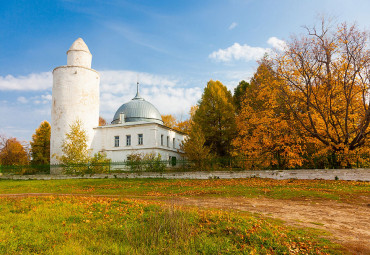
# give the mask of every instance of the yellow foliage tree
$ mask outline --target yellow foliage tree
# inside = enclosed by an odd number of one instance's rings
[[[76,120],[70,127],[70,132],[67,133],[62,145],[62,149],[63,155],[55,157],[64,165],[64,170],[66,174],[70,174],[103,173],[109,171],[109,164],[110,160],[106,158],[106,153],[102,152],[97,153],[91,158],[91,152],[88,148],[87,141],[87,136],[86,131],[82,128],[82,124],[80,120]]]
[[[241,105],[240,111],[236,119],[236,124],[238,133],[237,137],[233,140],[233,145],[235,149],[234,155],[245,157],[244,168],[258,168],[271,167],[286,168],[303,165],[303,154],[306,141],[304,136],[296,129],[296,123],[285,107],[283,102],[280,98],[281,94],[279,90],[280,82],[275,76],[270,64],[266,59],[263,59],[260,64],[247,90]]]
[[[162,120],[165,126],[172,128],[176,128],[176,124],[177,124],[176,118],[172,115],[161,115]]]
[[[80,120],[76,120],[73,124],[70,125],[70,132],[67,133],[62,145],[62,149],[63,155],[56,157],[60,162],[63,166],[65,174],[83,174],[88,171],[87,165],[89,161],[90,157],[90,153],[88,149],[87,140],[87,136],[86,132],[82,128],[82,124]]]
[[[198,106],[192,106],[189,113],[190,115],[189,119],[187,119],[183,121],[177,121],[175,117],[172,115],[161,115],[163,121],[165,126],[169,127],[178,131],[188,134],[190,133],[191,127],[193,123],[193,117],[195,112],[198,108]]]
[[[205,146],[206,139],[199,125],[197,124],[193,124],[189,133],[189,134],[181,145],[182,150],[185,152],[186,157],[190,160],[194,161],[197,165],[199,167],[200,167],[204,166],[206,162],[204,161],[209,160],[211,156],[209,147]]]
[[[32,136],[32,141],[30,142],[31,148],[31,153],[32,157],[31,164],[36,164],[38,165],[43,164],[45,165],[50,164],[50,137],[51,127],[48,121],[43,121]]]
[[[198,106],[194,105],[196,106],[192,106],[189,113],[190,116],[189,119],[182,121],[177,122],[176,125],[175,129],[176,129],[186,134],[189,134],[191,130],[191,128],[193,124],[193,118],[195,113],[198,108]]]
[[[369,151],[367,140],[369,134],[370,114],[369,100],[370,96],[370,64],[369,31],[360,31],[356,25],[350,26],[344,23],[340,25],[334,31],[323,18],[320,27],[307,28],[308,35],[299,38],[295,37],[288,43],[286,51],[279,54],[274,58],[275,70],[282,82],[280,87],[285,103],[289,108],[290,112],[304,133],[313,138],[321,144],[323,149],[318,152],[324,154],[330,153],[335,156],[337,166],[349,166],[353,163],[352,156],[355,154]]]

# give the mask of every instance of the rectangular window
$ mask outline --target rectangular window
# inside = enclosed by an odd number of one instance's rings
[[[131,135],[126,135],[126,146],[131,146]]]
[[[175,148],[175,138],[173,138],[173,148]]]
[[[167,147],[169,147],[169,136],[167,136]]]
[[[114,145],[115,147],[119,147],[119,136],[115,136],[114,139]]]
[[[143,145],[143,134],[138,134],[138,143],[139,145]]]
[[[164,143],[163,138],[164,140],[164,135],[161,135],[161,146],[163,146],[163,141]]]

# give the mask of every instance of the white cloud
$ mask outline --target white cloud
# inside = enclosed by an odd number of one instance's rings
[[[231,71],[231,70],[214,73],[215,78],[216,77],[223,77],[223,84],[233,93],[235,88],[239,83],[240,81],[244,80],[248,82],[249,82],[255,71],[255,69],[253,68],[247,68],[244,70],[235,70]]]
[[[40,104],[50,104],[52,98],[51,94],[47,93],[48,94],[38,95],[27,98],[23,96],[18,97],[17,100],[19,102],[23,104],[28,104],[26,103],[32,102],[32,103],[37,105]]]
[[[212,52],[209,56],[209,58],[214,59],[218,61],[225,62],[229,62],[233,60],[242,60],[247,62],[249,61],[261,59],[266,53],[272,54],[273,50],[271,48],[253,47],[246,44],[242,45],[238,43],[234,43],[233,45],[225,49],[220,49],[217,51]],[[286,50],[287,47],[286,42],[275,37],[270,37],[267,41],[267,43],[277,50],[281,51]]]
[[[209,58],[224,62],[228,62],[232,60],[242,60],[246,61],[257,60],[261,58],[262,58],[265,53],[270,51],[270,49],[266,48],[256,47],[252,47],[246,44],[242,45],[238,43],[234,43],[233,45],[225,49],[219,49],[218,51],[212,52],[209,56]]]
[[[198,87],[188,88],[180,84],[179,79],[166,76],[146,73],[141,73],[130,71],[117,70],[113,71],[102,71],[100,88],[101,93],[100,98],[100,109],[101,113],[107,120],[109,122],[111,121],[115,112],[122,104],[127,102],[135,96],[136,92],[136,83],[139,79],[140,87],[140,95],[146,100],[150,102],[158,109],[161,114],[173,114],[179,116],[183,114],[187,115],[192,105],[195,105],[200,98],[202,93],[202,89]]]
[[[231,30],[235,28],[238,24],[239,23],[233,22],[229,27],[228,29]]]
[[[23,104],[28,103],[28,99],[24,98],[26,97],[21,96],[17,98],[17,101]]]
[[[52,99],[52,95],[48,94],[44,94],[46,95],[41,95],[41,98],[47,101],[51,101]]]
[[[267,42],[269,44],[274,48],[280,51],[283,51],[287,49],[287,45],[285,41],[281,40],[276,37],[270,37]]]
[[[31,97],[31,101],[32,100],[34,104],[42,104],[47,105],[45,104],[50,104],[52,98],[51,94],[47,93],[47,94]]]
[[[11,75],[8,75],[4,77],[0,75],[0,90],[8,90],[25,91],[29,91],[46,90],[51,88],[52,86],[52,76],[51,72],[45,72],[41,73],[33,73],[26,76],[21,76],[15,77]]]
[[[117,93],[121,93],[128,89],[132,88],[136,88],[136,82],[139,81],[140,84],[148,86],[156,86],[160,85],[165,86],[173,86],[176,84],[176,80],[170,78],[165,76],[155,75],[147,73],[141,73],[132,71],[120,70],[113,70],[108,71],[100,71],[101,77],[101,83],[100,87],[101,91],[106,92]],[[134,89],[133,92],[136,92],[136,89]]]
[[[192,105],[195,105],[200,98],[202,93],[202,88],[198,87],[187,87],[185,82],[181,82],[178,78],[161,75],[123,70],[109,70],[105,71],[101,71],[100,96],[100,111],[102,116],[106,118],[109,123],[111,121],[115,112],[122,104],[127,102],[135,96],[136,92],[136,83],[138,79],[140,83],[140,93],[143,98],[153,104],[159,110],[161,114],[173,114],[177,116],[187,115]],[[34,112],[28,116],[37,115],[35,110],[40,109],[44,109],[46,113],[50,113],[51,99],[52,73],[40,73],[38,74],[33,74],[18,77],[8,76],[0,80],[0,90],[12,90],[16,92],[23,91],[23,95],[17,97],[16,103],[23,105],[28,105],[27,109]],[[4,105],[13,105],[14,107],[12,115],[17,115],[16,110],[25,108],[10,103],[4,100]],[[39,89],[39,94],[34,92]]]

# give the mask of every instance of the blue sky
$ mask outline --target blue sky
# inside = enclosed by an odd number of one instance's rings
[[[219,80],[231,90],[243,79],[248,80],[253,74],[257,66],[256,60],[267,51],[278,48],[294,34],[304,33],[303,25],[313,25],[319,15],[333,16],[337,22],[356,22],[363,29],[369,29],[370,21],[370,1],[288,0],[284,1],[224,0],[143,1],[93,0],[88,1],[70,0],[59,1],[1,0],[0,21],[0,133],[28,141],[42,120],[50,120],[50,105],[52,81],[51,71],[56,67],[66,64],[66,52],[72,43],[79,37],[83,38],[93,55],[92,67],[101,73],[101,114],[109,123],[120,105],[134,97],[137,76],[141,84],[141,93],[143,97],[154,104],[162,114],[173,114],[180,118],[186,118],[191,105],[197,104],[204,87],[210,79]]]

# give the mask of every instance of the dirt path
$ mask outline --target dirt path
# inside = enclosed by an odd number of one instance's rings
[[[283,200],[264,198],[245,198],[239,197],[217,198],[209,198],[179,197],[163,200],[168,204],[172,204],[184,206],[194,206],[202,208],[215,208],[230,209],[262,214],[266,216],[284,220],[287,224],[300,227],[308,227],[325,230],[333,235],[326,238],[343,245],[351,254],[370,254],[370,197],[364,196],[355,203],[347,203],[325,200]],[[8,194],[4,195],[0,194],[1,197],[52,196],[52,195],[67,196],[79,196],[120,197],[115,195],[110,196],[100,195],[73,194],[33,193],[26,193],[24,194]],[[143,196],[139,198],[144,199],[157,200],[152,197]]]
[[[183,198],[167,201],[172,204],[202,207],[215,208],[232,209],[262,214],[269,217],[281,219],[291,225],[301,227],[308,227],[325,230],[333,235],[326,238],[341,244],[351,253],[356,254],[370,254],[370,198],[364,197],[361,204],[353,204],[322,200],[318,201],[307,201],[281,200],[264,198]]]

